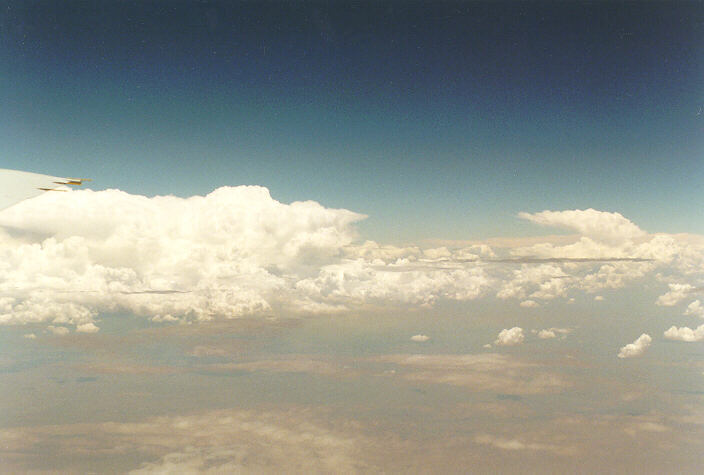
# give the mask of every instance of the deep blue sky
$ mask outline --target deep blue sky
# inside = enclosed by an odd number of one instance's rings
[[[649,231],[704,233],[704,111],[704,3],[406,3],[287,3],[6,1],[0,4],[0,166],[61,175],[92,176],[94,189],[116,187],[138,194],[204,194],[221,185],[258,184],[269,187],[274,197],[285,202],[307,198],[371,215],[362,228],[367,237],[393,241],[437,237],[460,239],[536,232],[531,226],[516,221],[516,212],[589,207],[622,213]]]

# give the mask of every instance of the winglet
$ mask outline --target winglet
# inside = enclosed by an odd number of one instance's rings
[[[84,182],[91,181],[91,179],[81,178],[66,178],[65,181],[56,181],[53,183],[64,185],[70,185],[79,186],[83,184]]]

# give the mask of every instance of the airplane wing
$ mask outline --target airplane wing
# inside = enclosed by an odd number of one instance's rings
[[[46,191],[68,191],[69,189],[64,185],[79,185],[88,180],[75,178],[62,178],[22,171],[5,169],[0,169],[0,210],[7,208],[19,202],[39,195]]]

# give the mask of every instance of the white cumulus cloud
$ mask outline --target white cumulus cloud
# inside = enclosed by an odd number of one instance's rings
[[[704,324],[694,329],[687,327],[679,327],[673,326],[664,332],[664,337],[671,340],[677,340],[687,342],[695,342],[704,341]]]
[[[419,334],[412,336],[410,339],[415,342],[425,342],[429,340],[430,338],[429,336],[421,334]]]
[[[536,334],[541,339],[550,339],[557,338],[559,334],[564,340],[567,334],[571,333],[572,328],[562,328],[553,327],[545,329],[539,330],[532,330],[532,333]]]
[[[373,243],[357,244],[354,224],[365,216],[343,209],[330,209],[311,201],[284,204],[273,199],[266,188],[253,186],[223,187],[205,196],[182,198],[171,196],[144,197],[113,190],[95,192],[86,190],[56,195],[44,195],[0,212],[0,324],[46,323],[69,325],[92,330],[96,316],[104,312],[127,311],[156,322],[197,321],[272,314],[275,307],[295,313],[337,312],[372,303],[431,305],[439,298],[466,300],[477,298],[487,291],[492,279],[483,267],[463,265],[488,251],[480,245],[453,251],[443,248],[424,250],[383,246]]]
[[[89,190],[67,193],[58,197],[45,195],[4,211],[0,216],[0,223],[8,229],[21,231],[14,234],[0,231],[0,251],[4,256],[0,276],[0,323],[48,322],[78,325],[92,324],[97,313],[122,309],[163,322],[177,319],[204,320],[270,312],[272,297],[286,291],[292,282],[317,273],[321,267],[339,256],[343,247],[351,243],[356,236],[351,224],[365,217],[347,210],[328,209],[314,202],[280,203],[272,199],[265,187],[221,188],[204,197],[179,198],[171,196],[149,198],[112,190],[93,192]]]
[[[656,304],[663,306],[673,306],[677,304],[688,297],[695,288],[690,284],[670,283],[668,292],[662,295],[657,299]]]
[[[94,324],[92,322],[88,322],[83,324],[77,325],[76,330],[77,332],[82,333],[95,333],[99,331],[99,327],[98,327]]]
[[[514,327],[510,329],[504,329],[499,333],[497,338],[494,342],[494,344],[502,346],[512,346],[517,345],[523,342],[525,337],[522,328],[518,327]]]
[[[695,300],[689,304],[685,312],[685,315],[694,315],[704,319],[704,305],[702,305],[700,300]]]
[[[648,334],[641,334],[634,342],[626,345],[620,349],[618,356],[620,358],[625,358],[636,357],[642,355],[649,346],[650,346],[652,339]]]
[[[704,239],[688,235],[647,235],[622,215],[592,210],[548,211],[520,216],[542,224],[573,229],[581,234],[576,239],[532,239],[527,247],[522,244],[495,250],[483,243],[465,243],[463,247],[422,249],[416,246],[399,247],[368,241],[359,243],[355,224],[366,216],[348,210],[327,208],[313,201],[282,203],[272,198],[266,188],[255,186],[222,187],[205,196],[183,198],[172,196],[145,197],[114,190],[98,191],[84,190],[58,194],[45,194],[0,212],[0,325],[40,323],[79,332],[97,332],[96,320],[102,313],[130,313],[158,323],[189,322],[271,315],[280,312],[299,315],[342,312],[382,305],[431,306],[441,299],[470,300],[490,295],[519,300],[524,307],[543,305],[579,289],[593,294],[603,289],[621,288],[651,273],[670,285],[670,291],[657,302],[663,305],[674,305],[696,287],[680,282],[698,277],[704,267]]]

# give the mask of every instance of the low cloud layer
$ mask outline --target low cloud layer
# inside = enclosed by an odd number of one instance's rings
[[[493,406],[471,405],[475,411],[485,410],[480,417],[462,419],[461,426],[455,425],[437,433],[420,437],[407,429],[401,436],[385,427],[386,419],[378,418],[373,424],[347,419],[314,408],[292,407],[285,409],[228,409],[145,418],[130,422],[104,422],[16,427],[0,430],[0,458],[7,473],[84,473],[105,472],[142,474],[151,473],[422,473],[430,472],[466,473],[468,467],[495,472],[498,460],[501,472],[515,473],[533,469],[543,472],[568,472],[578,466],[590,473],[602,472],[605,466],[636,470],[640,473],[665,473],[674,466],[682,473],[700,472],[702,442],[700,422],[680,423],[657,414],[616,416],[596,414],[549,418],[522,415],[515,403],[504,401],[493,412],[485,411]],[[478,421],[490,413],[489,427]]]
[[[39,448],[62,461],[62,465],[50,468],[70,472],[84,471],[71,464],[81,464],[82,459],[118,456],[133,461],[130,473],[274,473],[282,470],[293,473],[326,473],[337,472],[356,473],[370,468],[362,460],[362,448],[370,445],[361,434],[348,428],[343,431],[322,422],[308,411],[296,409],[272,411],[227,410],[172,417],[157,417],[136,423],[81,424],[4,430],[0,431],[1,453],[7,467],[20,466]]]
[[[572,455],[572,450],[549,444],[530,442],[526,442],[516,439],[508,439],[487,434],[480,434],[475,437],[475,442],[479,444],[484,444],[492,446],[499,449],[510,451],[550,451],[558,454],[567,455]]]
[[[53,334],[98,332],[102,313],[127,312],[158,322],[189,322],[278,314],[309,314],[332,313],[380,305],[429,306],[440,300],[470,300],[485,297],[515,299],[525,307],[537,307],[555,299],[569,299],[574,292],[595,293],[602,290],[621,288],[650,274],[670,288],[657,303],[675,306],[700,286],[704,264],[704,237],[647,233],[620,214],[593,210],[547,211],[519,216],[537,224],[567,229],[579,233],[569,238],[533,240],[527,245],[496,249],[481,243],[455,248],[395,247],[358,239],[354,225],[365,216],[348,210],[327,208],[312,201],[284,204],[273,199],[266,188],[253,186],[219,188],[208,195],[185,198],[166,196],[149,198],[112,190],[96,192],[88,190],[43,195],[0,212],[0,324],[44,323]]]
[[[443,384],[462,387],[474,392],[495,392],[514,395],[553,393],[560,392],[571,385],[564,378],[552,372],[546,367],[501,354],[489,353],[488,354],[432,355],[387,355],[376,357],[375,361],[393,365],[396,375],[411,382],[430,384]]]

